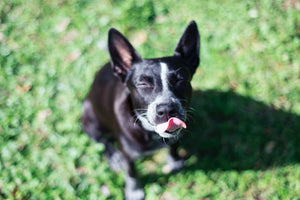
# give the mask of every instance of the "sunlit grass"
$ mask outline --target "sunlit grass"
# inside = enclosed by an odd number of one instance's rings
[[[142,56],[147,58],[171,55],[184,29],[190,20],[196,20],[201,36],[201,63],[193,79],[195,94],[192,107],[195,109],[193,123],[189,125],[189,132],[182,144],[190,156],[184,169],[176,174],[166,175],[161,172],[166,151],[159,152],[153,159],[139,160],[137,167],[145,186],[147,199],[298,199],[300,195],[300,151],[299,147],[300,135],[300,23],[299,4],[295,5],[290,1],[200,1],[196,0],[180,1],[132,1],[75,1],[5,0],[0,2],[0,199],[123,199],[123,183],[122,175],[111,172],[103,155],[103,146],[92,141],[81,131],[79,120],[81,112],[81,104],[99,67],[107,62],[109,57],[106,48],[107,33],[110,26],[117,28],[129,38]]]

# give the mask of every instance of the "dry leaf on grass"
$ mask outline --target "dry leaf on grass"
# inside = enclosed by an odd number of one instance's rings
[[[134,35],[134,37],[129,41],[133,41],[132,42],[134,46],[138,46],[144,44],[147,40],[147,35],[146,31],[142,30],[138,32]]]
[[[60,33],[64,31],[65,31],[69,24],[70,24],[71,20],[70,18],[65,18],[58,24],[57,24],[55,28],[58,33]]]
[[[52,110],[48,108],[49,109],[41,110],[39,111],[37,115],[37,118],[41,121],[45,121],[47,117],[48,117],[52,114]]]
[[[72,52],[66,57],[66,61],[71,62],[75,61],[76,60],[80,57],[81,53],[82,52],[78,49],[76,50],[75,50]]]

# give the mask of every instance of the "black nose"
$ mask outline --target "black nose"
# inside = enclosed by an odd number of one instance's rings
[[[176,106],[175,104],[160,104],[156,106],[156,123],[162,123],[168,121],[169,118],[174,117],[177,115],[177,111]]]

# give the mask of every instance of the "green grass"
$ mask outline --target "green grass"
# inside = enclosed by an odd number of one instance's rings
[[[0,199],[123,199],[123,189],[124,183],[122,175],[110,172],[107,161],[102,154],[104,147],[90,140],[81,130],[79,120],[81,112],[81,103],[85,96],[96,72],[109,58],[106,48],[107,33],[110,26],[117,28],[129,38],[142,56],[147,58],[171,55],[181,34],[190,20],[196,20],[201,36],[201,63],[193,79],[194,94],[193,103],[194,113],[186,138],[182,140],[181,145],[189,155],[186,167],[177,174],[164,175],[161,170],[164,162],[165,151],[159,152],[150,159],[138,160],[137,167],[145,186],[147,199],[300,199],[300,18],[300,11],[288,1],[240,1],[236,0],[220,1],[203,1],[195,0],[177,1],[165,0],[129,1],[35,0],[1,0],[0,5]]]

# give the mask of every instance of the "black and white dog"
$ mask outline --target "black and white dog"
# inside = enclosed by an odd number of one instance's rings
[[[144,199],[145,194],[137,179],[134,164],[135,159],[139,157],[150,153],[159,148],[170,146],[170,153],[167,160],[167,164],[172,171],[178,170],[184,165],[184,161],[177,153],[177,140],[182,134],[182,129],[186,127],[186,109],[189,105],[191,97],[192,90],[190,82],[199,62],[200,38],[196,23],[193,20],[187,27],[175,49],[174,56],[151,59],[143,59],[124,36],[115,29],[110,28],[108,38],[108,46],[111,59],[111,62],[102,67],[97,73],[91,89],[83,103],[83,107],[82,124],[84,132],[97,141],[105,144],[105,155],[109,158],[111,168],[115,170],[122,168],[126,171],[125,186],[125,198],[129,200],[136,199]]]

